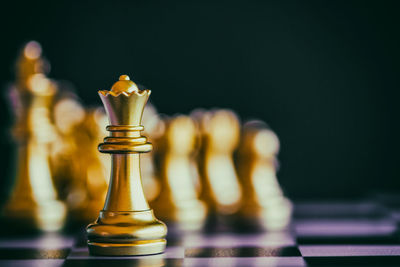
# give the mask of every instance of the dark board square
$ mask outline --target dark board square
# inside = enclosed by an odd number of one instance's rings
[[[80,235],[75,239],[75,243],[74,246],[77,247],[86,247],[87,245],[87,237],[82,235]]]
[[[147,261],[145,256],[143,259],[68,259],[64,262],[63,267],[67,267],[71,266],[76,267],[100,267],[105,266],[109,267],[110,266],[115,267],[124,266],[165,266],[178,267],[183,266],[183,259],[165,259],[161,258],[157,259],[148,259]]]
[[[168,236],[167,239],[167,246],[181,246],[182,244],[182,239],[181,241],[180,237]]]
[[[301,256],[300,252],[297,247],[292,246],[288,247],[252,247],[235,247],[231,248],[225,247],[213,247],[191,248],[185,248],[185,257],[209,257],[207,258],[216,257],[286,257]]]
[[[22,259],[65,259],[68,255],[70,251],[70,249],[69,248],[61,249],[44,249],[24,248],[0,248],[0,259],[17,259],[15,260]]]
[[[304,259],[309,266],[400,266],[400,256],[347,256],[345,257],[304,257]]]
[[[340,236],[325,237],[321,236],[297,237],[297,243],[302,245],[309,244],[367,244],[400,244],[400,237],[393,235],[391,236],[348,236],[344,237]]]

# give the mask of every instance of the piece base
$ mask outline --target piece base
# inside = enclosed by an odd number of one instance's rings
[[[92,242],[88,242],[89,251],[91,255],[114,256],[135,256],[157,254],[165,252],[166,243],[166,239],[159,239],[157,240],[142,240],[131,243],[106,243]]]

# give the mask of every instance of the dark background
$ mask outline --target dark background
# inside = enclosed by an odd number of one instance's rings
[[[33,1],[28,3],[16,1],[2,6],[0,20],[2,39],[0,73],[4,92],[6,83],[14,79],[13,64],[22,44],[32,39],[39,41],[52,65],[51,77],[71,81],[84,102],[89,105],[101,105],[97,90],[109,88],[120,74],[129,74],[131,78],[153,90],[151,99],[161,113],[187,113],[197,107],[218,107],[231,108],[238,112],[243,120],[258,118],[265,120],[278,134],[282,143],[279,178],[289,196],[294,198],[357,197],[379,191],[400,192],[399,157],[399,73],[400,49],[399,34],[400,18],[398,1],[250,1],[202,2],[102,1],[81,3],[56,1],[44,4]],[[9,143],[8,127],[11,123],[8,102],[4,96],[1,100],[1,123],[2,185],[11,171],[12,152]]]

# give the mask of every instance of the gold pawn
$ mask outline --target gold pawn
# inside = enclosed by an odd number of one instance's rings
[[[161,141],[163,148],[160,154],[161,164],[160,176],[162,185],[162,190],[158,198],[151,204],[160,218],[181,230],[198,230],[203,227],[207,213],[207,208],[203,202],[199,200],[199,175],[194,157],[194,153],[196,149],[198,141],[198,131],[194,122],[189,116],[180,115],[166,120],[166,130]]]
[[[87,227],[88,244],[90,253],[96,255],[144,255],[161,253],[165,250],[167,229],[164,223],[156,219],[146,200],[141,182],[140,163],[140,153],[151,151],[152,146],[140,132],[145,128],[141,124],[142,114],[151,90],[139,90],[135,83],[131,81],[127,75],[122,75],[118,81],[112,87],[110,91],[104,90],[98,92],[105,107],[110,124],[106,129],[111,133],[98,147],[100,152],[112,154],[112,168],[108,191],[104,207],[96,221]]]
[[[201,152],[199,156],[199,163],[202,180],[202,194],[201,198],[207,202],[211,213],[227,216],[231,215],[238,211],[241,203],[242,196],[242,192],[234,164],[233,158],[233,154],[238,144],[240,136],[240,125],[238,117],[233,111],[227,110],[217,110],[212,112],[202,111],[193,111],[192,116],[200,123],[202,136]]]
[[[292,211],[292,203],[285,197],[276,177],[277,165],[277,161],[276,157],[279,150],[279,139],[273,131],[267,128],[266,124],[261,121],[249,121],[243,127],[242,140],[239,148],[238,159],[238,168],[239,176],[243,186],[244,196],[242,205],[239,214],[248,221],[266,230],[276,231],[285,229],[289,225]]]

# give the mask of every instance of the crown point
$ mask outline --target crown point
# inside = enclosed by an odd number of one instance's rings
[[[119,78],[120,81],[126,80],[130,80],[130,77],[127,75],[121,75]]]

